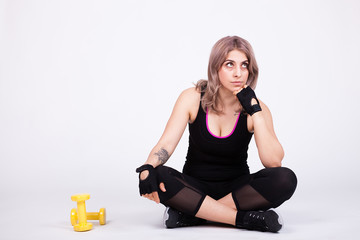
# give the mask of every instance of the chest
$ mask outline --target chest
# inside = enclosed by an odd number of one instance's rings
[[[209,132],[213,135],[217,137],[226,137],[231,135],[234,131],[237,125],[239,118],[240,114],[239,113],[231,112],[225,113],[220,115],[209,112],[206,112],[206,125]]]
[[[212,118],[211,114],[209,116],[200,108],[198,115],[195,121],[189,124],[189,151],[193,154],[189,154],[197,158],[203,158],[205,153],[206,156],[221,156],[222,159],[231,159],[239,157],[243,157],[247,154],[248,145],[251,139],[252,135],[247,128],[247,116],[243,114],[232,116],[235,118],[222,118],[224,117],[216,118]]]

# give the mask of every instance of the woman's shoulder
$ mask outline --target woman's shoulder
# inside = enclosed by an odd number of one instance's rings
[[[190,102],[199,102],[200,100],[200,95],[201,97],[200,91],[198,91],[195,87],[191,87],[191,88],[186,89],[182,91],[179,97],[180,99],[181,97],[183,101],[184,100]]]
[[[193,88],[190,88],[183,90],[178,99],[178,100],[182,107],[186,109],[186,110],[189,114],[189,121],[192,122],[195,120],[199,108],[200,102],[200,98],[201,96],[200,91],[198,91],[195,87],[191,87]]]

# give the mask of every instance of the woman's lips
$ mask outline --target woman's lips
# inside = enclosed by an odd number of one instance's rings
[[[234,84],[236,86],[240,86],[244,85],[244,83],[239,81],[236,81],[231,83]]]

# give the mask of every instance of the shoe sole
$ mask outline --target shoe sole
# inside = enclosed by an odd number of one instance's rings
[[[166,207],[165,212],[164,210],[163,220],[163,224],[166,228],[167,227],[167,223],[166,225],[168,218],[169,220],[169,213],[168,215],[169,207]]]
[[[169,211],[173,211],[170,207],[166,207],[163,218],[163,225],[167,228],[172,229],[170,228],[175,228],[179,227],[177,225],[177,219],[171,218],[170,217]]]
[[[277,232],[281,229],[283,225],[282,223],[282,219],[276,212],[272,210],[268,210],[266,214],[269,217],[266,217],[267,221],[265,221],[267,226],[268,226],[268,231],[271,232]]]

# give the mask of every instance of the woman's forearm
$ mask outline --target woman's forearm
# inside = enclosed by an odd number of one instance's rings
[[[168,151],[165,147],[159,146],[159,144],[155,146],[150,153],[147,160],[145,164],[150,164],[155,168],[158,166],[163,165],[167,162],[170,157],[170,155]]]
[[[265,167],[277,167],[281,166],[281,162],[284,156],[284,151],[281,145],[276,136],[269,128],[266,123],[266,120],[262,111],[255,113],[252,117],[254,124],[254,135],[260,159],[262,163]]]
[[[163,147],[159,147],[162,145],[158,144],[152,149],[152,150],[149,155],[145,163],[145,164],[149,164],[153,166],[155,168],[166,163],[170,157],[171,154]],[[149,173],[150,172],[146,170],[140,173],[140,179],[142,180],[146,179]]]

